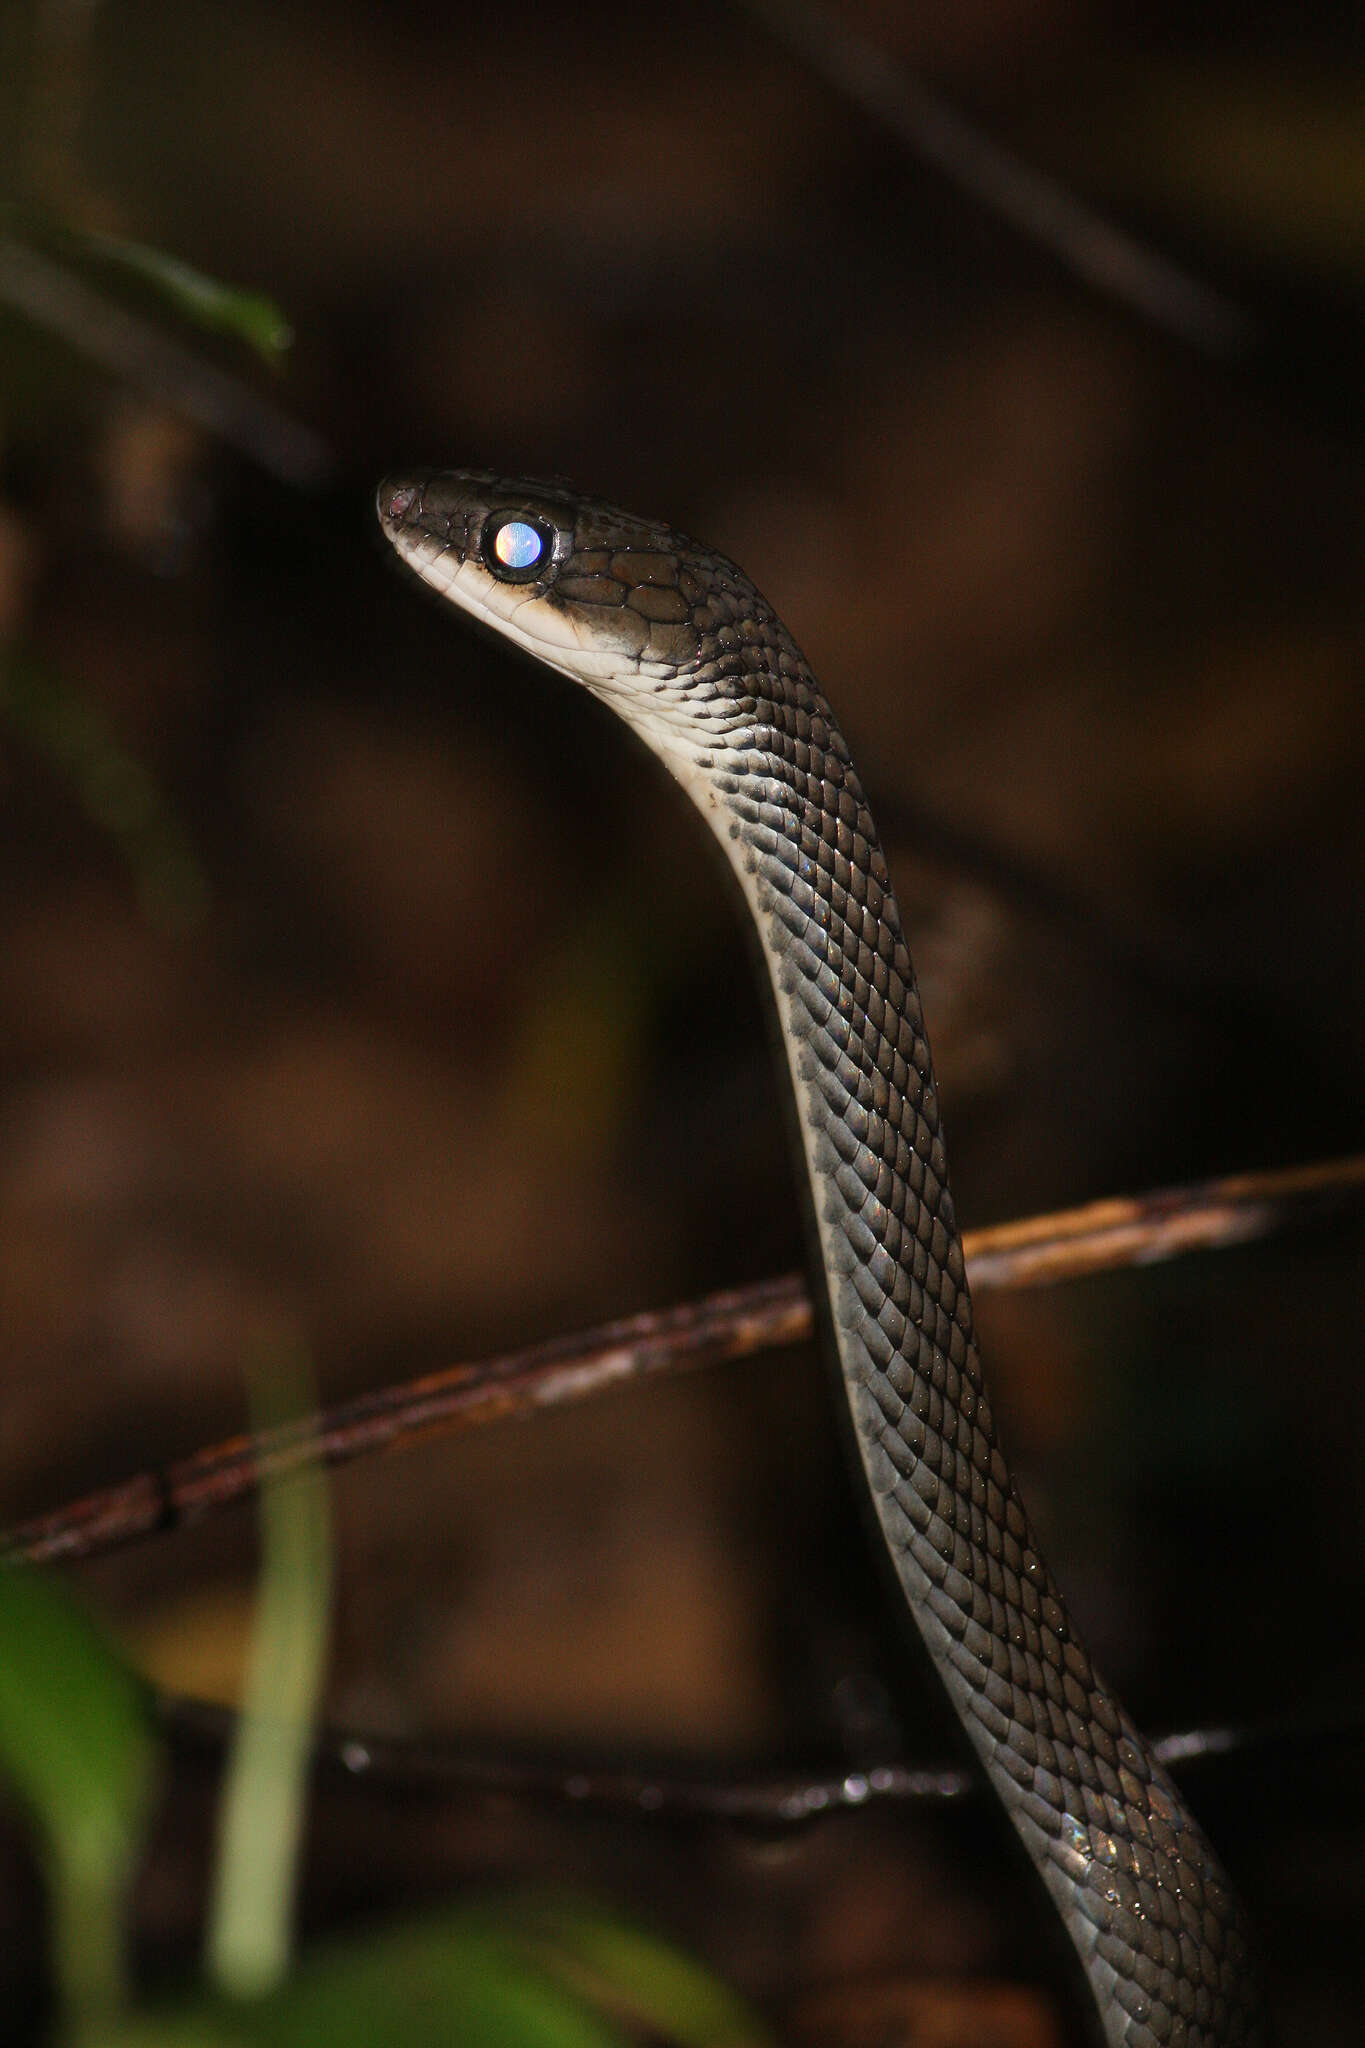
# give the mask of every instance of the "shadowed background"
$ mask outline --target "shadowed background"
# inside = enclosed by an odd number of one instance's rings
[[[953,188],[742,8],[507,14],[484,7],[163,6],[131,0],[75,31],[58,10],[10,9],[0,30],[0,176],[11,194],[272,295],[296,331],[287,374],[255,389],[319,437],[302,449],[268,423],[255,461],[0,302],[0,630],[8,655],[152,776],[169,821],[14,708],[0,732],[0,1520],[7,1522],[241,1426],[243,1356],[265,1331],[306,1345],[324,1399],[793,1265],[800,1231],[763,1019],[734,903],[689,808],[617,726],[566,684],[455,625],[394,573],[373,527],[372,485],[384,470],[450,461],[553,474],[697,533],[741,561],[791,625],[840,712],[889,848],[940,1070],[959,1213],[970,1226],[1101,1194],[1359,1149],[1365,1134],[1360,356],[1365,157],[1360,33],[1266,10],[1086,9],[1058,0],[845,10],[886,56],[1249,310],[1256,338],[1236,360],[1189,346],[1092,293]],[[844,1766],[942,1755],[947,1734],[897,1639],[841,1464],[826,1381],[803,1351],[349,1468],[334,1483],[339,1578],[328,1719],[347,1728],[575,1757]],[[1362,1654],[1360,1227],[1346,1220],[1260,1248],[981,1305],[982,1348],[1025,1494],[1096,1655],[1144,1726],[1334,1713],[1359,1698]],[[787,1841],[472,1800],[405,1802],[330,1783],[316,1799],[303,1905],[314,1929],[512,1875],[563,1878],[646,1911],[809,2038],[860,2039],[856,2009],[820,1998],[886,1976],[1063,1980],[989,1815],[843,1818]],[[1359,1994],[1361,1765],[1307,1746],[1274,1774],[1231,1765],[1193,1795],[1265,1931],[1286,2043],[1348,2040]],[[255,1560],[245,1513],[73,1574],[148,1670],[177,1691],[235,1699]],[[139,1896],[148,1971],[182,1961],[196,1940],[212,1773],[183,1758]],[[18,2012],[38,2009],[37,1890],[15,1834],[0,1883],[0,1986]],[[242,359],[190,330],[180,344],[254,382]]]

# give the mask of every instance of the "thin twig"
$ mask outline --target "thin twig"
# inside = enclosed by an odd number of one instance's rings
[[[736,1358],[808,1339],[814,1324],[810,1299],[801,1276],[789,1275],[378,1389],[285,1430],[235,1438],[93,1494],[22,1525],[0,1540],[0,1554],[48,1563],[100,1554],[152,1533],[196,1522],[256,1493],[263,1479],[318,1460],[331,1467],[378,1450],[395,1450],[478,1423],[578,1401],[618,1384]],[[1274,1172],[1247,1174],[1082,1207],[965,1234],[964,1242],[973,1290],[1040,1286],[1260,1238],[1365,1189],[1365,1155]]]
[[[983,1785],[973,1769],[895,1765],[832,1774],[816,1770],[725,1779],[686,1776],[666,1766],[650,1771],[619,1770],[563,1759],[526,1760],[474,1753],[433,1742],[405,1742],[325,1729],[314,1736],[314,1765],[401,1795],[422,1797],[490,1794],[531,1803],[622,1815],[736,1821],[781,1828],[872,1805],[944,1806],[977,1796]],[[1210,1761],[1236,1760],[1262,1769],[1272,1753],[1360,1746],[1365,1740],[1365,1722],[1358,1717],[1289,1719],[1246,1726],[1219,1726],[1171,1733],[1152,1744],[1158,1759],[1179,1776]],[[176,1746],[226,1747],[237,1719],[228,1707],[169,1695],[157,1696],[158,1718]]]
[[[1150,322],[1219,357],[1245,354],[1258,338],[1255,322],[1242,308],[1109,221],[1056,180],[997,143],[920,84],[880,47],[857,34],[833,8],[808,0],[747,0],[748,8],[811,63],[834,86],[982,206],[1046,249],[1104,296],[1124,304]]]

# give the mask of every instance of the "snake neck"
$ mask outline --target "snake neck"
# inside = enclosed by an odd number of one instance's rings
[[[801,658],[784,648],[780,671],[716,694],[699,740],[695,697],[684,711],[666,686],[629,716],[695,801],[726,851],[752,912],[773,987],[813,1200],[831,1326],[862,1466],[889,1554],[917,1627],[989,1779],[1054,1899],[1090,1983],[1104,2036],[1116,2048],[1146,2048],[1177,2039],[1208,2047],[1256,2040],[1255,1996],[1241,1921],[1212,1850],[1152,1753],[1092,1666],[1036,1542],[999,1442],[977,1352],[962,1246],[948,1181],[938,1095],[915,976],[875,825],[840,731]]]

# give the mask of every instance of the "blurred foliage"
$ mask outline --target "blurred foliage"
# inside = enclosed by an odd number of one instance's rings
[[[96,1631],[50,1584],[10,1569],[0,1572],[0,1778],[14,1783],[41,1838],[53,1920],[57,1997],[64,2037],[87,2048],[290,2048],[316,2042],[409,2048],[468,2039],[493,2048],[618,2048],[642,2036],[697,2048],[763,2048],[761,2026],[726,1988],[684,1955],[607,1913],[576,1903],[476,1906],[319,1952],[291,1970],[293,1916],[311,1742],[325,1670],[332,1571],[327,1489],[320,1469],[304,1465],[262,1488],[262,1574],[242,1711],[226,1773],[206,1943],[206,1971],[214,1989],[164,2010],[129,2010],[125,1898],[143,1843],[155,1751],[150,1695]],[[0,717],[71,784],[88,818],[120,847],[151,920],[184,928],[202,918],[209,894],[200,866],[147,767],[121,745],[96,704],[25,653],[0,653]],[[39,221],[35,238],[79,268],[134,279],[175,315],[244,343],[276,367],[293,336],[278,306],[262,295],[230,289],[164,252],[133,242]],[[296,1346],[273,1342],[248,1362],[254,1427],[261,1432],[297,1429],[313,1405],[310,1373]]]
[[[688,1958],[611,1916],[576,1904],[509,1902],[468,1908],[316,1952],[275,1995],[243,2007],[205,2002],[143,2016],[100,2037],[100,2048],[295,2048],[324,2041],[331,2048],[437,2048],[437,2044],[478,2043],[481,2048],[623,2048],[636,2039],[676,2042],[683,2048],[765,2048],[769,2037],[740,2001]]]
[[[218,335],[245,346],[272,369],[281,369],[294,340],[294,329],[278,304],[266,294],[226,284],[167,251],[131,239],[78,226],[52,213],[10,206],[0,209],[0,226],[18,245],[29,243],[52,254],[75,271],[126,291],[129,284],[159,312],[167,313],[205,333]]]
[[[1354,75],[1302,66],[1264,72],[1232,66],[1209,66],[1155,67],[1142,128],[1142,167],[1147,182],[1175,202],[1198,206],[1225,240],[1293,272],[1331,277],[1357,294],[1365,245],[1365,95]]]
[[[243,343],[272,368],[280,368],[294,340],[293,329],[279,306],[265,294],[223,284],[169,253],[137,242],[98,233],[65,231],[60,244],[71,256],[92,260],[114,275],[124,275],[150,287],[156,299],[166,308],[202,330],[220,334]]]
[[[62,2037],[82,2048],[351,2048],[421,2048],[466,2040],[488,2048],[622,2048],[639,2039],[674,2042],[681,2048],[766,2048],[767,2035],[743,2003],[691,1959],[612,1915],[572,1901],[479,1904],[321,1950],[290,1970],[295,1883],[306,1801],[310,1742],[324,1672],[331,1573],[327,1486],[320,1468],[305,1464],[267,1483],[262,1494],[262,1566],[257,1620],[244,1703],[226,1779],[206,1953],[216,1991],[158,2010],[129,2010],[125,1910],[128,1887],[143,1845],[155,1749],[149,1695],[94,1629],[49,1583],[8,1567],[0,1571],[0,1777],[12,1781],[37,1824],[49,1886]],[[311,1393],[310,1375],[296,1345],[261,1345],[250,1365],[254,1427],[265,1432],[302,1428]]]
[[[208,904],[208,886],[200,864],[151,773],[139,759],[119,743],[100,707],[46,667],[19,652],[0,653],[0,715],[71,784],[89,820],[114,840],[132,872],[144,911],[156,925],[183,930],[201,921]]]
[[[155,1754],[147,1694],[85,1618],[52,1586],[10,1565],[0,1567],[0,1778],[12,1783],[35,1823],[49,1892],[57,1989],[73,2035],[83,2036],[120,2009],[126,1973],[123,1926],[126,1891],[142,1842]]]
[[[506,1109],[512,1127],[543,1144],[561,1138],[581,1142],[583,1133],[613,1133],[640,1089],[647,1062],[653,999],[664,969],[651,933],[640,933],[625,893],[618,889],[587,904],[547,953],[541,999],[524,1013],[518,1045],[510,1066]]]

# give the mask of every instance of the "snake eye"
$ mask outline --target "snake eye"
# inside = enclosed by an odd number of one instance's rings
[[[503,581],[514,582],[533,580],[540,576],[553,555],[554,530],[540,519],[509,514],[490,521],[484,530],[481,547],[484,562],[491,572]]]

